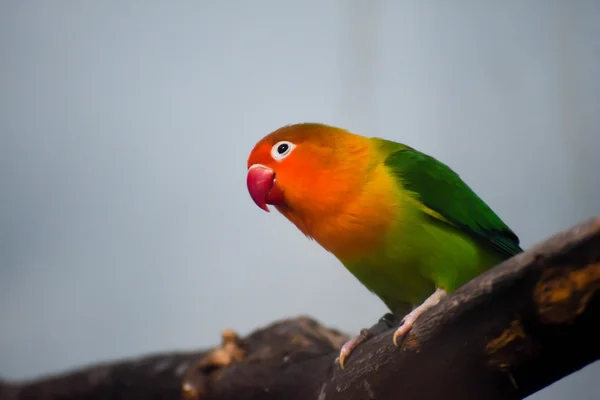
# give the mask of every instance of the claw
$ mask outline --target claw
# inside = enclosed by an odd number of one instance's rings
[[[402,337],[408,333],[412,327],[413,323],[410,323],[410,324],[406,322],[406,319],[403,319],[400,326],[395,332],[393,336],[393,342],[395,346],[399,346],[398,342],[397,344],[397,338]]]
[[[346,358],[350,353],[346,348],[345,350],[346,345],[351,341],[347,342],[342,346],[341,352],[340,350],[340,355],[336,358],[335,362],[339,364],[342,371],[343,369],[344,371],[344,362]]]

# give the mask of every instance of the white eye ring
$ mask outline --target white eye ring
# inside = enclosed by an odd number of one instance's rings
[[[271,150],[271,155],[276,161],[280,161],[287,157],[296,146],[292,143],[288,141],[280,141],[273,146]]]

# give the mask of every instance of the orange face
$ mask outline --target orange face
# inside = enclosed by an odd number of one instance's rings
[[[341,200],[341,195],[352,186],[354,179],[346,179],[355,171],[357,163],[353,166],[351,157],[346,150],[352,146],[356,151],[366,148],[357,144],[349,146],[349,139],[357,139],[354,135],[340,129],[318,124],[299,124],[283,127],[268,135],[256,144],[249,157],[248,164],[247,186],[251,197],[258,206],[268,212],[268,205],[276,206],[279,210],[292,209],[299,212],[308,207],[314,212],[325,211],[326,208],[335,207]]]

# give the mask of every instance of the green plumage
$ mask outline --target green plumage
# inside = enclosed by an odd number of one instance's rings
[[[402,314],[423,301],[438,287],[450,292],[496,264],[522,251],[518,237],[462,179],[446,165],[427,155],[401,144],[377,138],[372,138],[378,148],[387,172],[393,176],[403,199],[401,220],[390,222],[391,228],[384,243],[368,255],[350,260],[341,260],[350,271],[368,288],[380,297],[392,312]]]

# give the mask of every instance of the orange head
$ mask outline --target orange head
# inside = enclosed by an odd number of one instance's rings
[[[267,205],[273,205],[305,234],[314,237],[317,226],[323,219],[334,216],[342,210],[347,202],[352,201],[362,189],[368,177],[372,148],[368,139],[339,128],[315,123],[302,123],[285,126],[269,134],[256,144],[248,159],[247,187],[251,197],[257,205],[265,211],[269,211]]]

